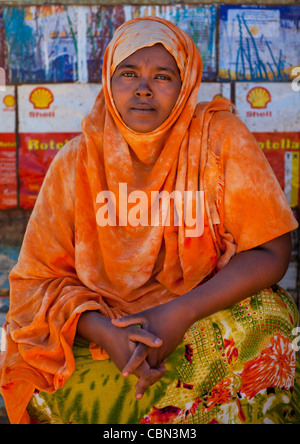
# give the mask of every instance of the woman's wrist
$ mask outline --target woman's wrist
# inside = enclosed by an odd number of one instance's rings
[[[107,341],[110,335],[110,331],[113,327],[110,319],[95,311],[87,311],[82,313],[79,319],[77,326],[77,334],[87,340],[96,344],[105,349]]]
[[[177,317],[178,323],[180,323],[186,331],[195,321],[196,323],[195,315],[195,311],[192,304],[188,304],[186,298],[187,292],[186,294],[179,296],[166,304],[170,306],[171,310],[173,310],[178,314]]]

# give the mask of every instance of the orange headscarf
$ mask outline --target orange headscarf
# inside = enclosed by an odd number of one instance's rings
[[[26,407],[35,389],[52,392],[62,387],[74,370],[73,342],[80,313],[89,310],[99,310],[102,314],[111,318],[133,313],[169,301],[196,286],[226,264],[235,253],[255,247],[298,227],[272,171],[249,131],[233,113],[231,103],[224,98],[208,103],[196,105],[202,69],[201,58],[192,40],[175,25],[158,18],[135,19],[119,28],[105,53],[103,71],[103,87],[90,114],[84,120],[82,126],[83,134],[66,145],[54,159],[46,176],[27,229],[18,263],[10,275],[11,301],[6,327],[8,351],[0,356],[1,390],[12,423],[29,422]],[[110,81],[114,67],[135,50],[156,43],[163,43],[176,60],[182,77],[182,89],[170,117],[158,128],[150,134],[137,134],[123,123],[114,105],[110,88]],[[116,197],[116,214],[120,216],[119,202],[119,183],[126,183],[129,192],[141,190],[149,196],[151,191],[200,190],[205,193],[204,229],[200,237],[187,237],[185,225],[155,226],[98,226],[96,217],[100,206],[97,200],[98,193],[109,189]],[[91,348],[94,358],[106,358],[104,354]]]

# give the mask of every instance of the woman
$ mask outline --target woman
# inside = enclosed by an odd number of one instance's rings
[[[169,22],[156,18],[134,19],[120,27],[106,50],[103,66],[103,87],[90,114],[82,121],[83,134],[64,147],[52,162],[28,226],[18,264],[11,273],[11,303],[6,325],[7,350],[2,359],[1,388],[11,422],[72,423],[219,423],[298,422],[291,393],[295,388],[295,353],[292,340],[298,314],[291,298],[275,284],[285,273],[291,253],[290,231],[298,227],[273,173],[248,130],[235,115],[232,105],[225,98],[197,105],[197,97],[202,71],[201,57],[189,36]],[[152,194],[195,192],[189,202],[196,217],[186,218],[186,202],[169,198],[169,224],[162,203],[157,208],[151,200]],[[151,224],[154,208],[158,209],[159,223]]]

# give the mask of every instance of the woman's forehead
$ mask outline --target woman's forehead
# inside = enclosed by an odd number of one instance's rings
[[[141,48],[136,51],[132,54],[119,63],[116,69],[123,67],[134,67],[138,68],[146,65],[164,68],[168,68],[176,74],[179,73],[179,70],[176,62],[174,58],[166,48],[161,44],[155,44],[154,46]]]

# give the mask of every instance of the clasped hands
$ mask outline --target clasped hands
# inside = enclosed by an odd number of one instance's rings
[[[138,379],[136,386],[136,398],[140,400],[148,387],[158,381],[165,374],[165,365],[167,358],[176,348],[182,340],[185,332],[189,326],[179,310],[175,300],[171,302],[151,308],[135,314],[122,317],[111,321],[114,327],[113,338],[106,350],[113,361],[125,377],[132,373],[136,375]]]

